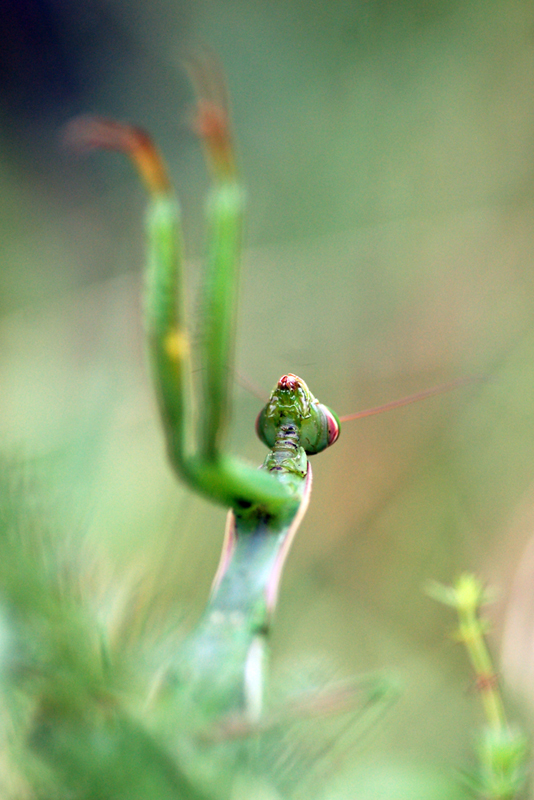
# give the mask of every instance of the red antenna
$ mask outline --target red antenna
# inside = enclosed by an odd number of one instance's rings
[[[486,377],[462,377],[455,380],[387,403],[382,405],[340,417],[340,422],[346,422],[370,416],[394,409],[420,401],[435,395],[442,394],[473,382],[487,380]]]

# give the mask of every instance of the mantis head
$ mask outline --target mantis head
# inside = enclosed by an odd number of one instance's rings
[[[257,417],[256,430],[259,437],[269,448],[273,447],[282,424],[294,423],[299,432],[300,444],[308,456],[319,453],[331,445],[338,439],[340,431],[340,423],[337,415],[313,396],[305,382],[296,375],[290,374],[281,377],[271,394],[269,401]]]

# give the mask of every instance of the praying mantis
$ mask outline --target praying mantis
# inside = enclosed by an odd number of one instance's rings
[[[266,644],[276,605],[283,568],[292,542],[308,506],[312,482],[310,458],[337,442],[341,422],[403,405],[463,383],[464,379],[341,419],[312,395],[304,380],[289,372],[281,377],[257,419],[256,430],[269,452],[259,470],[226,453],[235,332],[236,297],[245,196],[236,162],[227,104],[210,89],[205,67],[193,70],[199,92],[194,123],[213,179],[206,210],[208,234],[207,270],[203,283],[199,385],[193,385],[192,348],[186,320],[180,209],[162,157],[149,136],[139,128],[98,117],[82,117],[70,123],[68,139],[82,149],[107,149],[128,155],[148,190],[147,233],[148,248],[144,310],[148,360],[163,426],[169,460],[178,477],[204,498],[230,508],[220,561],[204,615],[163,672],[156,694],[177,711],[176,717],[182,751],[188,753],[189,743],[243,737],[265,725]],[[385,688],[374,675],[368,682],[371,702],[378,702]]]
[[[270,450],[259,470],[225,453],[225,435],[229,414],[236,305],[235,299],[245,195],[236,170],[227,109],[203,96],[197,103],[196,129],[201,138],[214,182],[207,202],[208,262],[203,301],[202,382],[196,398],[191,380],[191,348],[184,310],[181,240],[178,205],[162,160],[150,138],[142,130],[100,118],[81,118],[70,124],[69,137],[79,145],[117,150],[129,155],[149,189],[148,228],[148,263],[145,294],[145,321],[148,355],[171,464],[180,478],[200,495],[230,508],[221,558],[206,611],[195,630],[182,645],[174,666],[165,678],[165,692],[178,696],[183,717],[194,719],[197,732],[232,719],[245,727],[258,723],[262,713],[265,678],[265,643],[275,608],[282,569],[293,538],[308,505],[313,474],[307,458],[331,446],[339,437],[340,423],[335,413],[316,400],[302,379],[290,373],[281,377],[256,422],[257,433]]]
[[[312,479],[308,456],[321,452],[338,440],[341,425],[335,413],[316,400],[302,379],[290,373],[281,377],[256,422],[257,433],[270,450],[259,470],[223,452],[229,412],[235,320],[235,296],[245,195],[237,173],[227,110],[210,99],[199,99],[196,124],[214,180],[207,206],[208,234],[208,263],[203,302],[202,380],[198,399],[191,384],[191,349],[184,311],[181,241],[178,205],[162,159],[149,137],[139,129],[98,118],[80,118],[71,124],[69,136],[80,145],[118,150],[130,156],[149,190],[148,227],[148,266],[146,279],[145,318],[148,354],[170,460],[178,476],[201,495],[230,508],[222,555],[206,613],[190,640],[185,643],[176,680],[194,687],[191,695],[208,720],[237,712],[250,721],[259,719],[262,710],[264,643],[275,607],[282,568],[292,540],[308,505]],[[198,419],[195,424],[192,410],[198,407]]]

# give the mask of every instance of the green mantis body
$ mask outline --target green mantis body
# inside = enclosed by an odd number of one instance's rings
[[[330,440],[337,438],[338,425],[335,417],[315,400],[302,380],[291,374],[281,378],[268,404],[258,417],[258,429],[262,438],[274,441],[261,469],[291,492],[291,504],[285,512],[274,515],[264,512],[260,504],[244,513],[238,508],[229,513],[225,540],[219,568],[214,581],[211,598],[201,623],[184,649],[185,679],[190,685],[195,683],[193,676],[198,675],[199,702],[204,705],[211,696],[210,712],[243,711],[251,721],[258,718],[262,707],[264,642],[276,603],[279,582],[284,561],[295,533],[306,510],[310,494],[312,475],[306,451],[300,443],[305,440],[309,451],[318,446],[305,437],[318,431]],[[330,431],[323,430],[330,423]]]
[[[334,796],[317,783],[314,762],[326,752],[322,740],[298,768],[305,777],[304,789],[289,796],[276,769],[292,761],[290,735],[272,729],[302,715],[342,710],[358,694],[364,722],[373,721],[395,690],[390,681],[375,674],[341,686],[342,690],[287,696],[284,709],[264,711],[266,647],[286,556],[309,502],[312,479],[309,457],[336,442],[340,428],[338,417],[315,399],[302,379],[289,373],[281,377],[256,422],[257,433],[269,450],[259,470],[226,453],[225,433],[229,418],[238,273],[245,195],[237,174],[225,105],[200,97],[196,123],[214,179],[207,206],[208,254],[203,290],[199,368],[193,373],[190,340],[186,322],[180,209],[160,157],[150,139],[139,129],[98,118],[75,120],[69,133],[79,145],[119,150],[131,156],[150,192],[147,220],[148,262],[145,285],[145,319],[147,351],[171,464],[179,477],[198,494],[230,509],[220,561],[206,609],[192,633],[176,647],[173,631],[156,653],[159,663],[146,665],[135,646],[133,655],[110,644],[107,631],[84,614],[78,596],[68,597],[36,547],[21,547],[18,519],[9,508],[9,491],[0,492],[0,681],[2,709],[1,745],[13,734],[15,754],[24,752],[31,791],[12,792],[9,797],[38,797],[47,800],[136,800],[194,800]],[[501,737],[487,761],[499,778],[503,751],[521,779],[524,739],[511,736],[498,713],[493,721]],[[404,405],[466,382],[462,380],[349,417],[355,418]],[[493,677],[485,664],[480,671],[495,712]],[[291,792],[293,777],[284,782]],[[340,759],[331,759],[336,772]],[[14,709],[5,715],[4,704]]]
[[[207,204],[208,234],[208,261],[203,300],[202,384],[200,389],[198,422],[194,426],[189,337],[183,311],[184,302],[179,208],[158,153],[146,135],[139,130],[102,119],[83,119],[75,122],[71,132],[81,144],[120,150],[129,153],[150,188],[151,197],[148,212],[148,267],[146,279],[145,320],[149,358],[171,462],[179,476],[197,492],[230,508],[223,551],[207,608],[196,629],[184,643],[166,678],[166,689],[193,707],[201,729],[229,717],[240,717],[252,724],[261,715],[264,680],[264,645],[274,611],[283,564],[293,538],[307,507],[311,486],[311,470],[307,457],[326,448],[339,437],[339,419],[327,408],[318,402],[301,379],[291,374],[282,376],[257,420],[258,435],[270,449],[260,470],[224,453],[224,438],[228,419],[235,319],[235,300],[244,198],[244,193],[236,174],[226,111],[217,104],[201,99],[198,106],[197,128],[202,137],[215,180]]]
[[[290,373],[281,377],[256,421],[257,434],[270,450],[259,470],[225,452],[225,437],[230,411],[237,287],[245,197],[236,169],[225,105],[201,95],[194,127],[201,138],[213,178],[206,211],[208,232],[207,265],[203,286],[198,385],[194,385],[190,340],[186,322],[180,210],[159,154],[146,134],[138,129],[95,117],[74,121],[69,134],[79,146],[113,149],[129,154],[150,191],[147,219],[148,261],[145,285],[145,323],[148,355],[170,462],[178,476],[195,492],[230,509],[221,557],[208,604],[198,624],[158,673],[157,690],[149,692],[156,702],[160,734],[167,735],[180,775],[193,786],[207,787],[207,796],[229,796],[232,778],[251,755],[244,740],[249,733],[268,729],[280,719],[276,713],[263,714],[267,638],[274,613],[283,566],[292,541],[308,506],[312,479],[309,457],[332,445],[339,436],[340,422],[335,414],[315,399],[302,379]],[[340,691],[349,706],[357,693],[371,721],[396,693],[389,681],[374,675],[362,677],[358,686]],[[343,419],[352,419],[410,403],[465,382],[461,380]],[[221,774],[230,775],[230,783],[221,791]],[[296,713],[307,713],[305,698]]]

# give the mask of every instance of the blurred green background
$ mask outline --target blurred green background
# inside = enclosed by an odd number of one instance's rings
[[[193,97],[181,63],[189,48],[208,43],[227,69],[241,162],[250,197],[241,298],[237,369],[267,392],[284,371],[300,374],[320,399],[343,415],[463,376],[486,376],[487,380],[401,410],[347,425],[337,446],[314,461],[315,495],[287,566],[272,644],[274,684],[307,660],[335,676],[385,669],[400,676],[405,693],[377,729],[343,760],[343,782],[332,777],[331,797],[344,797],[353,780],[361,797],[434,796],[469,759],[473,728],[482,720],[463,652],[446,637],[455,621],[421,591],[428,578],[449,582],[465,569],[473,570],[499,589],[492,640],[503,677],[528,714],[533,700],[534,559],[529,549],[534,523],[534,2],[481,0],[324,2],[243,0],[91,2],[78,5],[2,1],[8,41],[0,60],[1,255],[0,292],[0,430],[4,450],[34,461],[52,493],[55,513],[69,521],[73,549],[82,549],[103,585],[127,585],[132,574],[150,577],[152,595],[188,630],[206,600],[222,541],[225,514],[177,486],[169,470],[143,361],[139,298],[144,197],[127,162],[105,154],[81,162],[61,149],[58,131],[74,113],[93,111],[144,124],[164,150],[184,206],[193,319],[202,243],[202,205],[207,182],[199,148],[188,126]],[[236,385],[232,448],[258,464],[264,457],[253,431],[259,403]]]

